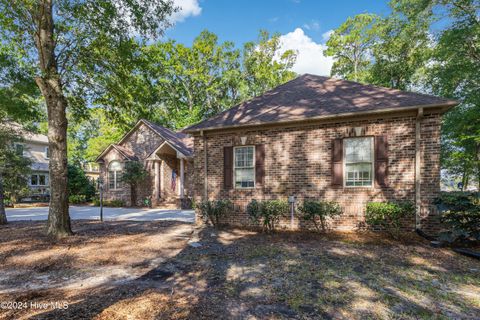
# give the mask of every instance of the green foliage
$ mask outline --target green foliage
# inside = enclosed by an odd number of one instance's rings
[[[296,53],[292,51],[280,52],[279,35],[270,36],[267,32],[262,31],[258,41],[245,44],[242,50],[236,48],[232,42],[219,42],[217,35],[208,31],[204,31],[194,39],[193,44],[189,47],[171,40],[147,45],[133,41],[123,44],[136,54],[126,59],[113,59],[110,65],[105,66],[106,72],[95,73],[96,81],[103,83],[105,89],[102,95],[98,96],[94,103],[106,109],[108,118],[124,130],[128,129],[141,117],[174,129],[182,128],[214,115],[244,100],[260,94],[293,78],[295,74],[290,70],[296,58]],[[103,54],[112,55],[107,48]]]
[[[377,21],[379,17],[373,14],[360,14],[353,17],[349,17],[341,26],[334,31],[327,42],[328,49],[325,51],[325,55],[334,57],[335,61],[332,67],[331,74],[340,76],[349,80],[360,81],[364,81],[366,75],[366,71],[371,63],[370,52],[375,39],[377,28]]]
[[[287,215],[289,211],[289,205],[287,201],[281,200],[268,200],[258,201],[254,199],[247,206],[247,213],[254,222],[257,223],[261,222],[264,230],[271,232],[275,230],[275,227],[278,223],[282,215]]]
[[[342,210],[340,206],[337,202],[331,201],[323,201],[309,200],[305,200],[302,205],[297,209],[304,215],[301,217],[307,221],[312,221],[314,224],[317,231],[320,231],[320,227],[322,231],[326,231],[327,227],[327,218],[333,218],[341,214]]]
[[[218,227],[221,222],[221,218],[225,216],[233,210],[233,204],[230,200],[223,199],[219,200],[207,200],[196,204],[195,206],[200,212],[202,219],[206,222],[210,222],[213,226]]]
[[[90,201],[96,192],[94,183],[86,176],[84,171],[79,166],[68,164],[68,186],[69,200],[73,196],[84,196],[86,201]]]
[[[103,206],[108,207],[123,207],[125,206],[125,202],[122,200],[118,199],[115,199],[111,200],[104,200],[103,202]],[[96,206],[100,206],[100,201],[98,198],[94,198],[93,200],[93,204]]]
[[[448,231],[441,234],[440,239],[450,242],[460,241],[471,238],[480,240],[480,193],[451,192],[443,193],[434,201],[441,213],[441,220],[449,229]]]
[[[27,184],[29,175],[31,171],[31,167],[32,161],[28,158],[18,154],[14,147],[14,143],[23,141],[19,133],[19,128],[5,119],[1,120],[4,125],[0,126],[0,179],[2,198],[5,196],[14,202],[28,191]]]
[[[409,201],[404,202],[371,202],[367,203],[365,217],[366,223],[374,227],[379,227],[390,233],[393,237],[397,237],[399,233],[403,219],[414,216],[415,208],[413,203]]]
[[[82,204],[87,202],[86,196],[84,195],[69,195],[69,203],[72,204]]]
[[[138,184],[144,180],[147,177],[148,173],[144,167],[143,163],[139,161],[125,161],[124,171],[122,177],[122,181],[130,185],[131,199],[131,205],[133,206],[137,205],[137,200],[136,196]]]
[[[243,85],[247,91],[243,94],[243,98],[249,98],[260,95],[269,90],[294,78],[296,74],[290,70],[293,66],[296,60],[297,53],[292,50],[287,50],[280,55],[280,36],[278,33],[271,36],[267,31],[261,30],[258,41],[256,42],[249,42],[244,45],[242,55],[243,75],[245,82]]]

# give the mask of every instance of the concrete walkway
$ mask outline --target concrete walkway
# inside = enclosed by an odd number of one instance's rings
[[[194,223],[195,219],[194,210],[157,209],[125,208],[104,208],[103,210],[104,220],[123,220],[146,221],[171,220]],[[48,207],[40,207],[36,208],[7,208],[6,212],[8,221],[35,220],[46,220],[48,216]],[[73,219],[80,219],[99,220],[99,207],[87,206],[70,206],[70,217]]]

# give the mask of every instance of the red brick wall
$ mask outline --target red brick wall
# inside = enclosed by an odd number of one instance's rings
[[[234,225],[251,226],[252,224],[245,212],[246,205],[253,199],[286,199],[290,195],[295,195],[300,203],[306,197],[339,202],[345,212],[331,224],[335,229],[353,229],[359,227],[364,221],[365,204],[370,201],[415,200],[415,114],[410,116],[401,116],[344,122],[316,124],[303,124],[293,128],[270,128],[232,132],[209,133],[206,137],[208,161],[208,199],[228,198],[235,203],[235,213],[231,214],[225,222]],[[347,137],[351,127],[362,127],[366,129],[365,135],[388,135],[388,186],[367,188],[363,187],[348,188],[331,186],[331,157],[332,139]],[[223,146],[240,145],[240,136],[247,136],[247,145],[265,144],[265,184],[250,190],[223,190]],[[439,191],[439,153],[440,115],[427,115],[422,124],[422,147],[425,151],[422,169],[422,213],[426,216],[424,224],[429,224],[433,221],[431,201]],[[200,201],[204,194],[204,137],[196,136],[194,140],[195,155],[194,162],[194,176],[195,200]],[[311,227],[299,219],[294,221],[298,228]],[[413,219],[407,223],[407,229],[414,229],[415,224]],[[285,227],[290,224],[288,218],[280,223]]]

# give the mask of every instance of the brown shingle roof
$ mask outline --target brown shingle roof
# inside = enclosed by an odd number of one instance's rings
[[[177,150],[187,157],[192,156],[193,152],[193,138],[186,134],[181,132],[175,132],[169,129],[144,119],[140,120],[143,121],[167,141],[173,145]]]
[[[258,125],[270,123],[300,121],[309,119],[347,115],[365,112],[386,112],[409,107],[448,106],[454,106],[458,102],[433,96],[362,84],[354,82],[320,76],[306,74],[266,92],[260,96],[244,102],[204,121],[186,128],[183,132],[193,132],[201,130],[252,125]]]

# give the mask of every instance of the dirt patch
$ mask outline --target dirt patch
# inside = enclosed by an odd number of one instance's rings
[[[68,301],[68,309],[52,308],[45,310],[28,309],[5,312],[2,317],[19,319],[34,316],[40,319],[273,319],[342,319],[387,318],[418,319],[445,318],[476,319],[480,314],[480,264],[476,260],[461,256],[447,249],[432,249],[427,242],[413,234],[409,234],[399,241],[391,240],[378,233],[333,233],[326,235],[311,233],[282,233],[267,235],[251,231],[198,229],[192,234],[193,227],[187,224],[159,222],[113,222],[105,224],[80,222],[75,224],[77,236],[58,242],[52,242],[41,236],[40,224],[13,225],[1,231],[0,238],[5,245],[0,251],[2,262],[1,275],[9,275],[0,279],[1,301]],[[44,286],[28,288],[21,279],[29,279],[27,272]],[[200,248],[188,245],[189,240],[201,243]],[[4,292],[18,285],[18,291]],[[38,266],[37,272],[26,271]],[[38,276],[50,277],[39,281]],[[13,277],[16,271],[22,276]],[[63,275],[67,280],[58,281]]]

